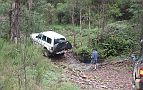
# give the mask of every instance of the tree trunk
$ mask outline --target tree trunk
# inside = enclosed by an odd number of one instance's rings
[[[28,9],[31,10],[32,9],[32,5],[33,1],[32,0],[28,0]]]
[[[89,12],[88,17],[88,23],[89,27],[87,28],[89,28],[88,35],[88,40],[90,41],[87,42],[89,47],[91,47],[91,46],[90,33],[91,25],[91,21],[90,23],[91,17],[91,10],[89,5],[88,10],[88,14]]]
[[[100,4],[98,2],[97,6],[98,10],[97,13],[99,14],[98,19],[98,29],[102,28],[100,27],[100,23],[101,13],[100,8]]]
[[[74,27],[74,6],[73,4],[72,11],[72,24]]]
[[[89,31],[91,28],[91,21],[90,23],[91,17],[91,10],[89,5],[89,15],[88,19],[89,27]]]
[[[82,24],[82,9],[80,9],[80,32],[81,34]]]
[[[12,0],[10,13],[9,16],[10,20],[9,18],[10,22],[10,40],[13,42],[17,43],[18,37],[20,37],[19,26],[19,22],[20,8],[20,0]]]
[[[80,7],[80,35],[81,39],[80,37],[81,41],[80,39],[81,43],[81,47],[82,45],[82,32],[81,34],[82,26],[82,9]]]
[[[102,32],[104,32],[105,24],[105,20],[106,22],[105,17],[105,9],[104,0],[102,3]]]

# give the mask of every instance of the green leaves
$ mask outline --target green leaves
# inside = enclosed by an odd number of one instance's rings
[[[106,41],[102,44],[104,49],[105,49],[105,51],[107,54],[106,53],[107,57],[110,56],[117,56],[124,53],[125,52],[130,50],[130,48],[132,48],[134,44],[133,45],[132,40],[127,40],[124,38],[120,37],[116,35],[115,36],[111,36],[105,40]]]
[[[112,4],[114,5],[109,5],[109,6],[110,11],[109,16],[115,15],[113,16],[117,17],[122,15],[120,11],[120,9],[118,5],[119,4]]]
[[[136,42],[137,44],[137,41],[134,41],[138,39],[137,37],[138,35],[134,29],[133,29],[131,25],[127,24],[127,22],[123,21],[120,22],[118,22],[112,23],[107,25],[104,31],[100,32],[102,34],[101,39],[99,43],[99,47],[103,50],[99,50],[101,51],[100,55],[101,53],[101,56],[107,57],[112,56],[116,56],[126,53],[130,53],[128,52],[132,49],[134,49],[135,45]]]
[[[91,48],[88,47],[87,46],[83,46],[75,50],[75,52],[79,56],[79,59],[81,62],[87,62],[91,60],[90,57],[91,57]],[[87,60],[89,60],[87,61]],[[86,61],[85,61],[86,60]]]
[[[141,4],[137,3],[133,3],[129,9],[128,9],[132,14],[133,12],[133,16],[132,20],[136,22],[139,22],[139,18],[140,19],[143,12],[143,9]]]
[[[2,1],[1,3],[0,1],[0,15],[2,15],[9,12],[10,4],[10,2],[6,2]]]

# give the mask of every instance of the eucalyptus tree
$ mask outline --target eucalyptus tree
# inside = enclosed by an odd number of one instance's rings
[[[9,13],[10,23],[10,40],[16,43],[17,43],[17,41],[20,36],[20,32],[19,28],[20,24],[20,9],[21,11],[20,6],[20,0],[12,0],[11,5],[11,9]]]

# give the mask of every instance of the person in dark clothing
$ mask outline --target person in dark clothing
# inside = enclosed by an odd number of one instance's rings
[[[98,53],[97,53],[96,49],[93,49],[91,56],[92,61],[91,59],[92,68],[93,67],[96,71],[96,65],[98,57]]]

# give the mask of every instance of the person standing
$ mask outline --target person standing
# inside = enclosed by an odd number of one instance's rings
[[[93,49],[91,56],[92,61],[91,59],[92,68],[96,70],[97,66],[96,65],[98,57],[98,51],[97,53],[96,49]]]

